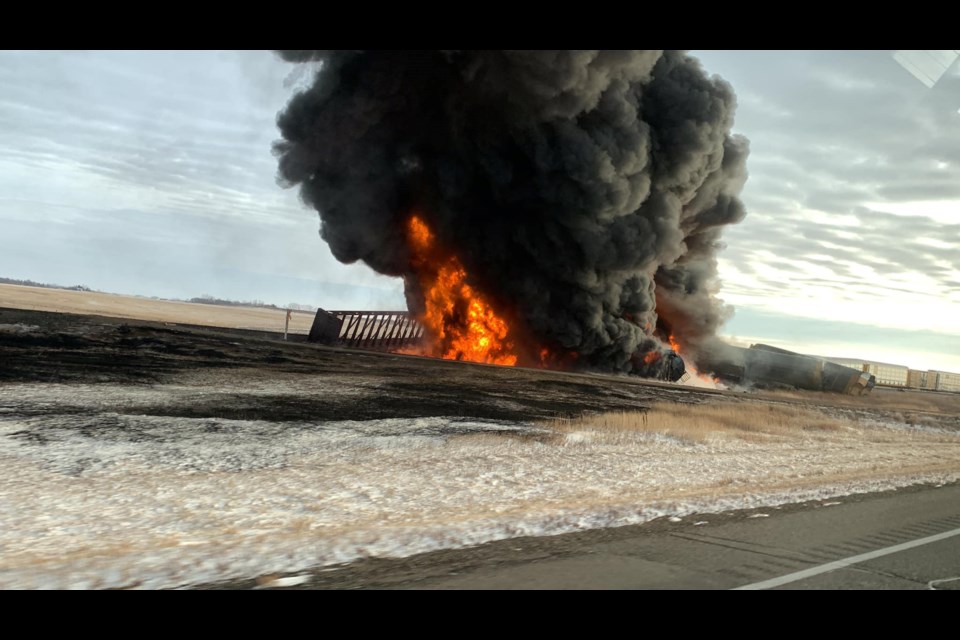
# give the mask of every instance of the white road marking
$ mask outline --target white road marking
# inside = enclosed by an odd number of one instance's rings
[[[308,573],[303,575],[293,576],[273,579],[265,582],[253,588],[262,589],[298,586],[309,582],[311,577]]]
[[[839,569],[877,558],[960,535],[960,529],[954,529],[949,531],[881,549],[835,561],[775,578],[738,587],[733,590],[759,590],[768,589]]]
[[[929,581],[926,587],[930,590],[937,590],[937,586],[943,583],[956,581],[960,580],[960,576],[956,577],[941,579]]]

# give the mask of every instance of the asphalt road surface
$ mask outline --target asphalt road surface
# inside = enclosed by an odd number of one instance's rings
[[[522,538],[500,541],[470,549],[437,552],[398,560],[369,560],[304,576],[294,588],[345,589],[609,589],[820,589],[871,590],[960,589],[960,485],[913,487],[899,491],[720,514],[701,514],[674,523],[666,519],[642,525],[540,538]],[[223,588],[271,587],[269,579],[219,586]]]

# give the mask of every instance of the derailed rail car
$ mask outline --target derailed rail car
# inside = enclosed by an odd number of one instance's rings
[[[876,377],[872,374],[829,362],[823,361],[823,386],[824,390],[853,395],[866,395],[876,386]]]
[[[710,371],[727,383],[774,387],[789,387],[854,395],[868,394],[876,384],[876,378],[872,374],[812,357],[763,344],[754,344],[749,349],[727,345],[717,345],[703,354],[699,363],[704,369]]]
[[[422,338],[424,327],[405,311],[329,311],[318,309],[308,337],[308,341],[322,344],[343,346],[374,350],[387,350],[418,345]]]
[[[675,350],[669,350],[650,359],[650,354],[638,352],[632,357],[630,374],[645,378],[676,382],[682,378],[686,372],[685,362]]]

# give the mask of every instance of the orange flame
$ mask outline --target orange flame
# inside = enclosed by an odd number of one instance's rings
[[[662,357],[660,353],[656,351],[650,351],[645,354],[643,358],[643,363],[649,365],[657,361]]]
[[[707,384],[714,387],[721,386],[722,383],[718,377],[699,372],[691,362],[687,361],[685,364],[687,371],[695,375],[698,379]],[[683,357],[681,350],[680,344],[676,339],[674,335],[670,334],[668,340],[671,347],[675,352]]]
[[[483,296],[467,283],[467,273],[458,258],[443,251],[437,246],[434,234],[421,218],[415,215],[408,220],[407,236],[413,257],[412,263],[425,297],[425,313],[419,319],[434,342],[427,347],[430,355],[442,358],[511,366],[517,365],[517,357],[513,343],[507,337],[510,331],[507,322],[497,314]]]
[[[680,354],[681,352],[680,344],[676,339],[673,334],[670,334],[668,339],[671,347],[676,353]]]

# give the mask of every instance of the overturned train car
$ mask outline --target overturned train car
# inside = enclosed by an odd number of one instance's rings
[[[636,353],[631,360],[631,368],[630,373],[640,377],[672,382],[676,382],[684,378],[686,371],[684,360],[673,350],[669,350],[664,353]]]
[[[723,344],[715,346],[702,354],[699,363],[705,370],[711,371],[725,383],[742,384],[763,387],[790,387],[809,390],[832,392],[853,395],[866,395],[876,386],[876,377],[869,373],[816,358],[757,343],[748,349]]]
[[[372,350],[391,351],[418,346],[424,335],[424,327],[406,311],[329,311],[318,308],[307,341],[322,344]],[[631,373],[642,377],[675,382],[683,378],[686,372],[683,360],[674,350],[668,350],[653,357],[649,354],[637,353],[632,360]]]
[[[308,341],[327,345],[334,345],[373,350],[391,350],[417,345],[422,338],[424,329],[418,322],[405,311],[329,311],[318,309],[308,337]]]

